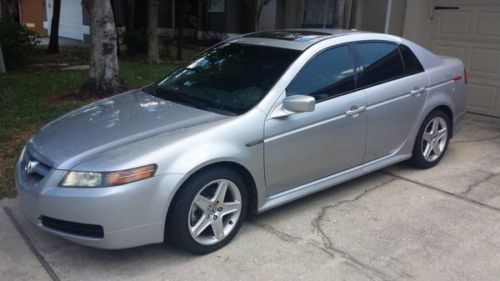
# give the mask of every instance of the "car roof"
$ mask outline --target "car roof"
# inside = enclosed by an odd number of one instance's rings
[[[254,32],[230,39],[229,42],[256,45],[285,48],[289,49],[304,50],[318,42],[330,38],[353,34],[368,33],[363,31],[340,29],[322,29],[302,28],[300,29],[288,29],[265,31]]]

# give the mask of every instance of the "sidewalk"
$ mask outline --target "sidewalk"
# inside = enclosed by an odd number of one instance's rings
[[[0,280],[53,280],[42,265],[42,264],[30,247],[30,242],[27,242],[26,237],[22,231],[20,232],[16,227],[16,223],[9,217],[10,211],[5,205],[3,199],[0,203]]]

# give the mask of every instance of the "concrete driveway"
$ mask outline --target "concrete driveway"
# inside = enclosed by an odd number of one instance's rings
[[[28,223],[20,212],[15,199],[1,201],[5,214],[0,213],[0,280],[32,279],[77,280],[480,280],[500,280],[500,120],[469,114],[465,129],[452,141],[447,154],[439,166],[429,170],[416,170],[403,164],[397,165],[332,188],[323,192],[249,219],[235,240],[222,250],[206,256],[194,256],[163,245],[155,245],[119,251],[105,251],[80,246],[40,231]]]

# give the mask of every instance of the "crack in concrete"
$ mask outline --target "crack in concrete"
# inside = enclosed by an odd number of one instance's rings
[[[251,221],[252,225],[257,227],[272,235],[278,239],[285,242],[290,243],[294,243],[312,246],[320,250],[329,256],[334,259],[339,258],[349,263],[356,268],[361,270],[363,274],[370,273],[369,277],[373,279],[374,275],[379,278],[383,280],[392,280],[383,272],[379,271],[379,270],[361,262],[347,253],[343,251],[332,246],[329,248],[324,247],[320,242],[310,239],[306,239],[297,236],[293,236],[270,225],[265,224],[254,221]]]
[[[493,211],[498,212],[500,211],[500,208],[495,207],[482,202],[476,201],[467,197],[444,190],[415,180],[410,179],[385,170],[381,170],[381,172],[394,177],[400,179],[404,181],[410,182],[419,186],[423,187],[442,193],[456,198],[457,199],[485,208]]]
[[[328,210],[339,206],[348,203],[356,201],[370,192],[380,187],[393,182],[396,178],[392,178],[388,180],[369,189],[366,189],[361,193],[352,199],[348,199],[340,201],[334,204],[323,206],[320,211],[318,215],[313,219],[311,223],[314,231],[319,233],[326,247],[331,247],[333,244],[321,227],[321,222],[324,218]]]
[[[321,247],[328,251],[328,250],[338,254],[344,258],[354,263],[363,268],[366,268],[373,272],[375,272],[381,277],[387,278],[386,274],[358,260],[344,251],[338,248],[334,247],[333,243],[326,233],[322,227],[322,221],[325,217],[328,210],[332,209],[347,203],[351,203],[356,201],[371,192],[379,188],[392,182],[396,179],[394,177],[371,188],[365,190],[353,198],[340,201],[334,204],[328,205],[322,207],[319,213],[311,222],[312,228],[313,226],[313,231],[319,234],[323,243]]]
[[[481,184],[486,182],[498,175],[497,173],[493,173],[485,171],[480,170],[480,172],[487,174],[485,175],[487,176],[467,186],[466,190],[462,192],[459,193],[462,195],[468,195],[473,189]]]
[[[279,230],[269,225],[253,221],[252,220],[252,224],[258,227],[271,234],[277,238],[283,241],[288,242],[298,242],[303,239],[302,238],[293,236],[285,232]]]
[[[460,140],[456,141],[452,141],[450,142],[454,144],[467,143],[475,143],[489,141],[494,141],[498,139],[500,139],[500,134],[498,134],[495,136],[487,138],[483,138],[472,140],[464,140],[460,141]]]
[[[252,224],[271,234],[275,237],[285,242],[292,243],[300,243],[310,245],[322,251],[332,258],[340,258],[365,272],[369,272],[373,275],[383,280],[389,280],[393,279],[385,273],[369,265],[362,262],[346,252],[334,246],[332,241],[327,236],[321,225],[321,220],[325,217],[327,210],[337,207],[343,204],[356,201],[370,192],[395,180],[395,177],[388,180],[371,188],[365,190],[351,199],[343,200],[331,205],[323,206],[320,211],[319,215],[314,218],[311,223],[313,230],[320,234],[322,242],[311,239],[305,239],[301,237],[294,236],[280,230],[272,226],[252,221]]]

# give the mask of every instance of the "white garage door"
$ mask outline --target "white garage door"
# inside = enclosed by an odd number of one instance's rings
[[[61,37],[74,39],[79,40],[83,40],[83,26],[82,28],[83,20],[81,0],[61,0],[61,9],[59,29],[59,36]],[[52,15],[52,10],[53,0],[47,0],[47,17],[48,19],[46,27],[50,30],[50,26]]]
[[[468,88],[469,94],[468,111],[500,117],[500,0],[436,0],[433,14],[431,43],[434,53],[458,57],[464,61],[468,73],[469,81]]]

